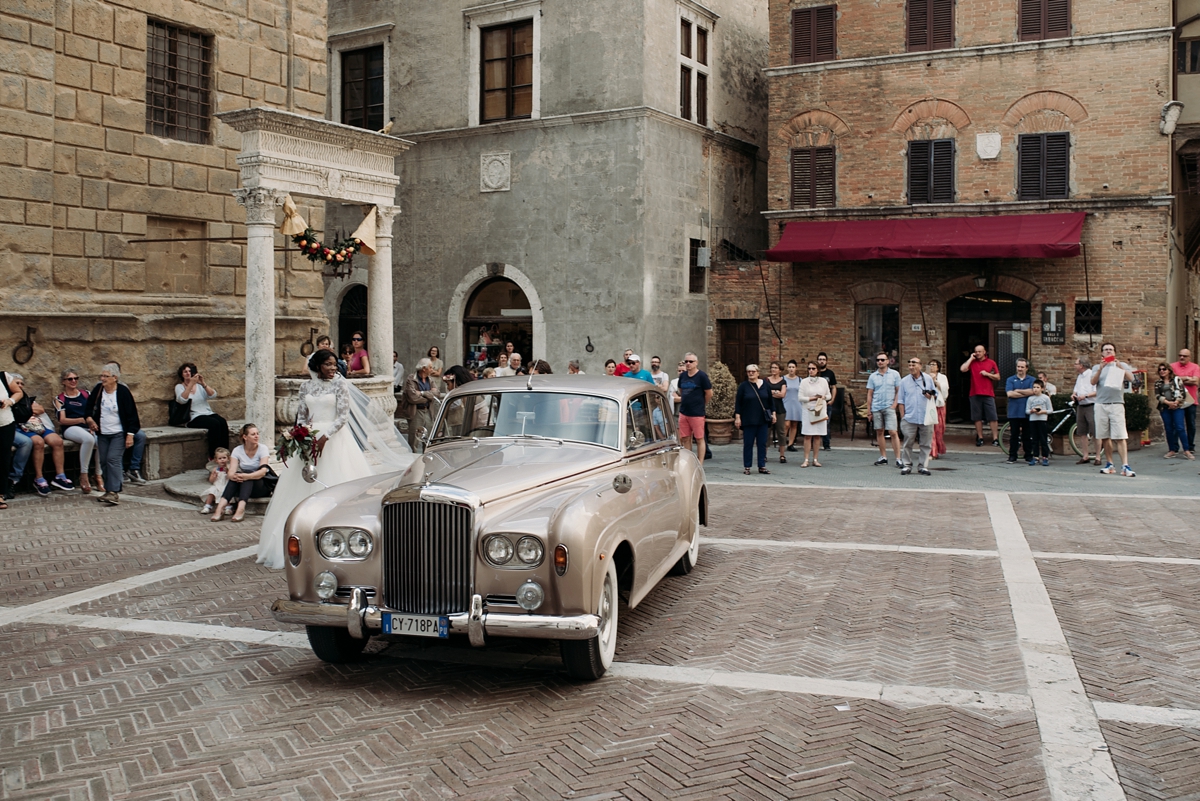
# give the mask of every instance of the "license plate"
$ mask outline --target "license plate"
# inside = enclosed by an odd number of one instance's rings
[[[433,616],[384,613],[383,618],[383,633],[388,634],[448,638],[449,632],[449,621],[447,616]]]

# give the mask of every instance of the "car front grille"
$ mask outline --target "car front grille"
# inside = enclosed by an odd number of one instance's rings
[[[448,614],[468,611],[471,597],[471,545],[472,513],[470,509],[452,504],[414,501],[385,505],[383,512],[383,597],[387,608],[412,614]]]

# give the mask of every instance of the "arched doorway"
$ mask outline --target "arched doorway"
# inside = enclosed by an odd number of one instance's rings
[[[353,331],[361,331],[366,332],[368,328],[368,304],[367,287],[360,284],[350,287],[342,297],[339,308],[338,325],[338,335],[334,346],[340,351],[342,344],[350,344]],[[383,363],[390,364],[390,355],[389,353]]]
[[[533,355],[533,316],[530,303],[520,286],[509,278],[495,277],[483,282],[473,291],[467,302],[463,319],[463,365],[480,369],[489,366],[496,366],[498,355],[508,341],[514,342],[514,351],[522,354],[525,364],[529,363]]]
[[[951,394],[948,418],[952,420],[969,420],[969,375],[958,370],[977,344],[983,344],[998,365],[1002,377],[1013,375],[1018,358],[1028,358],[1030,325],[1032,308],[1028,301],[1003,292],[980,290],[956,297],[947,303],[947,352],[945,370],[951,382]],[[997,393],[997,409],[1002,417],[1006,408],[1006,397],[1001,383]]]

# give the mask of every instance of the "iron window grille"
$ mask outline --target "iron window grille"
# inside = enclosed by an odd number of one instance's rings
[[[1075,334],[1091,334],[1098,335],[1102,333],[1102,301],[1092,302],[1075,302]]]
[[[204,34],[153,20],[147,20],[146,134],[201,144],[210,143],[211,104],[212,38]]]
[[[384,53],[382,44],[372,47],[342,53],[341,93],[342,105],[341,123],[376,131],[384,126]]]

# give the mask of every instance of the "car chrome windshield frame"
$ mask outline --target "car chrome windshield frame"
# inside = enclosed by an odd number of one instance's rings
[[[589,445],[602,448],[619,453],[624,453],[625,449],[620,445],[623,441],[625,426],[623,405],[627,399],[594,392],[584,392],[568,389],[557,389],[540,391],[532,390],[538,394],[567,395],[608,401],[615,405],[618,418],[617,426],[618,430],[616,446],[590,440],[582,440],[565,437],[551,437],[543,435],[504,434],[487,437],[473,437],[464,435],[442,438],[433,436],[439,429],[448,410],[447,400],[459,400],[469,395],[478,394],[503,395],[510,394],[531,394],[529,389],[512,387],[493,390],[480,387],[463,388],[461,393],[443,398],[437,416],[430,427],[430,434],[425,443],[427,447],[437,447],[448,443],[470,441],[476,444],[491,440],[544,441]]]

